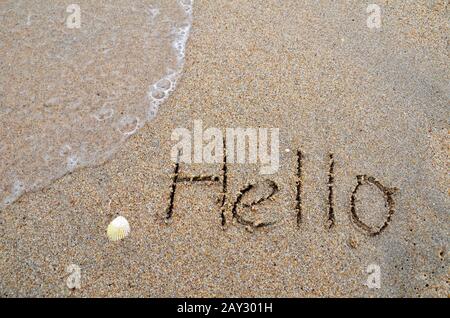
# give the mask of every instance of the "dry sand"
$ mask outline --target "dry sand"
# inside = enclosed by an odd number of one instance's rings
[[[176,91],[162,107],[157,117],[126,143],[113,159],[101,166],[79,170],[60,179],[44,190],[28,194],[0,213],[0,293],[1,297],[24,296],[151,296],[295,296],[436,296],[449,296],[448,106],[449,96],[447,1],[378,1],[383,9],[383,26],[378,31],[367,28],[366,1],[195,1],[194,22],[188,45],[184,75]],[[172,129],[180,127],[192,129],[193,121],[202,119],[204,127],[280,127],[280,169],[275,175],[258,175],[258,165],[228,165],[228,202],[233,202],[245,184],[270,179],[277,183],[280,192],[252,212],[277,223],[270,226],[250,230],[233,219],[230,205],[225,213],[227,224],[222,228],[220,217],[220,183],[178,184],[172,219],[166,224],[164,214],[168,205],[174,166],[170,159]],[[370,236],[351,219],[351,196],[357,184],[357,175],[373,176],[386,187],[399,189],[393,196],[394,213],[386,229],[380,235]],[[381,192],[373,186],[363,186],[357,194],[358,214],[365,223],[375,226],[383,223],[388,211]],[[105,233],[108,223],[119,213],[128,219],[132,229],[130,236],[119,242],[108,242]],[[304,156],[302,162],[302,224],[296,224],[296,152],[300,148]],[[330,229],[327,220],[328,207],[329,153],[334,157],[334,185],[333,202],[335,225]],[[67,268],[71,263],[81,266],[81,289],[71,290],[66,286]],[[368,264],[378,264],[381,270],[381,289],[369,289],[365,284]],[[182,173],[220,174],[221,164],[181,166]],[[238,213],[252,213],[241,208]]]

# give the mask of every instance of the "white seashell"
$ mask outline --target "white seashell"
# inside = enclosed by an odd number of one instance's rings
[[[108,225],[107,231],[107,235],[110,241],[117,241],[122,239],[126,237],[130,232],[130,226],[128,222],[123,216],[120,216],[116,218]]]

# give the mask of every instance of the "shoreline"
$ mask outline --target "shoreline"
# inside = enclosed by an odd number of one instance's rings
[[[374,32],[366,27],[366,4],[332,4],[291,1],[259,3],[238,1],[222,3],[195,0],[193,25],[187,48],[183,75],[177,87],[152,121],[130,137],[112,159],[99,166],[80,169],[65,176],[41,191],[27,194],[0,213],[0,296],[5,297],[389,297],[448,297],[448,178],[445,174],[448,160],[448,123],[442,116],[447,110],[445,84],[450,74],[440,67],[449,59],[439,31],[444,20],[441,9],[431,10],[424,3],[414,3],[407,11],[382,1],[385,14],[382,29]],[[173,189],[172,132],[178,128],[193,129],[195,120],[202,120],[204,128],[279,128],[279,170],[267,176],[259,174],[259,164],[228,164],[225,188],[222,163],[179,164],[181,175],[219,176],[219,181],[177,182],[171,217],[166,219]],[[118,215],[125,216],[131,227],[131,235],[118,242],[108,242],[105,228]],[[69,289],[66,284],[71,263],[81,267],[81,289]],[[381,288],[367,288],[368,269],[377,264],[381,271]],[[395,213],[391,213],[388,192],[399,189],[394,195]],[[373,229],[379,229],[389,217],[389,223],[378,235],[371,235]],[[368,229],[355,222],[352,203],[358,218]],[[267,178],[276,184],[278,190],[271,196],[273,188]],[[299,199],[301,203],[301,225],[298,224]],[[362,174],[375,179],[357,180]],[[297,149],[302,153],[300,170]],[[222,205],[226,224],[222,226]],[[370,183],[358,188],[359,181]]]

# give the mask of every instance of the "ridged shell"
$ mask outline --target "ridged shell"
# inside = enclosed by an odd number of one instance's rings
[[[124,217],[120,216],[116,218],[108,225],[107,231],[107,235],[110,241],[117,241],[122,239],[126,237],[130,232],[130,226],[128,222]]]

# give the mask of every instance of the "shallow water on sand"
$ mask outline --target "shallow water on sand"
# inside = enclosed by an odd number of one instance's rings
[[[159,106],[174,89],[183,67],[185,44],[188,37],[192,21],[192,0],[138,0],[131,3],[125,0],[112,1],[100,0],[81,0],[77,2],[80,9],[80,27],[76,28],[76,9],[68,7],[67,1],[29,1],[15,0],[0,2],[0,209],[13,202],[23,193],[44,187],[54,180],[79,167],[100,164],[110,157],[127,138],[155,116]]]

